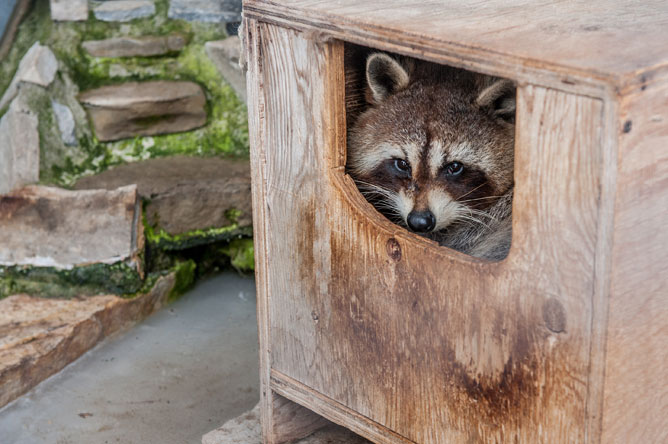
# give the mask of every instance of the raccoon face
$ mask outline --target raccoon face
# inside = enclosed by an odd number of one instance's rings
[[[454,224],[485,224],[490,215],[484,212],[513,187],[515,88],[512,82],[410,59],[401,61],[382,53],[374,53],[367,59],[366,72],[368,109],[362,113],[349,132],[347,169],[360,190],[371,203],[391,220],[416,232],[427,235],[445,230]]]

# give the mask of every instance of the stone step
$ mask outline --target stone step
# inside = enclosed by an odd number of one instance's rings
[[[94,8],[94,15],[98,20],[110,22],[127,22],[136,19],[148,17],[155,14],[155,4],[150,0],[110,0],[102,3]]]
[[[208,433],[202,437],[202,444],[262,444],[259,403],[255,408],[227,422],[219,428]],[[361,437],[342,427],[332,424],[324,427],[308,437],[294,442],[293,444],[371,444],[371,442]]]
[[[65,270],[93,264],[113,264],[121,262],[127,263],[130,267],[141,272],[141,262],[138,256],[143,247],[143,227],[141,221],[141,211],[136,186],[130,185],[112,191],[102,190],[81,190],[73,191],[41,186],[29,186],[0,197],[0,267],[47,267],[59,270]]]
[[[242,0],[170,0],[170,6],[168,12],[168,17],[174,19],[181,19],[189,21],[218,23],[239,22],[241,19]]]
[[[97,57],[146,57],[163,55],[179,51],[185,46],[186,41],[182,35],[175,34],[168,36],[119,37],[102,40],[96,40],[86,41],[82,43],[82,47],[92,56]]]
[[[204,158],[180,156],[150,159],[145,161],[117,166],[100,174],[83,178],[75,185],[75,189],[112,189],[129,184],[137,184],[138,193],[148,201],[145,208],[146,219],[149,225],[175,238],[181,237],[185,247],[201,242],[211,242],[206,237],[188,236],[190,233],[205,233],[207,229],[214,229],[236,225],[239,229],[250,228],[251,222],[251,190],[250,169],[248,160],[238,160],[218,158]],[[236,213],[233,218],[230,213]]]
[[[88,20],[88,0],[50,0],[51,19],[55,21],[84,21]]]
[[[104,295],[70,300],[37,298],[24,295],[15,295],[0,300],[0,408],[72,362],[106,337],[143,319],[166,303],[175,284],[175,272],[159,278],[151,290],[132,299],[109,295]]]
[[[88,111],[92,121],[97,138],[101,141],[110,141],[139,136],[146,136],[188,131],[206,125],[205,96],[201,87],[195,83],[182,81],[150,81],[148,82],[133,82],[117,85],[107,86],[87,91],[79,95],[79,100]]]
[[[246,82],[246,78],[239,64],[241,48],[240,40],[238,36],[233,36],[223,40],[215,41],[210,41],[205,44],[206,53],[216,66],[218,70],[225,79],[233,88],[240,99],[247,103]]]

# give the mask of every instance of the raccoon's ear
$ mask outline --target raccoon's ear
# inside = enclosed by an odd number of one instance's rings
[[[481,108],[489,109],[497,116],[507,122],[514,123],[515,119],[516,103],[516,89],[515,85],[512,81],[505,79],[501,79],[482,89],[476,100],[476,104]]]
[[[370,99],[373,104],[377,104],[382,102],[391,95],[405,88],[409,82],[409,76],[407,72],[398,61],[386,54],[382,53],[374,53],[368,57],[366,67],[366,76],[371,95]]]

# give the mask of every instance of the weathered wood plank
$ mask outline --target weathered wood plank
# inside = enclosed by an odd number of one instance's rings
[[[341,42],[319,40],[317,34],[307,34],[262,23],[251,29],[250,80],[261,120],[253,122],[253,150],[262,189],[255,202],[266,198],[265,206],[253,210],[263,232],[257,251],[262,289],[263,384],[267,388],[269,367],[360,416],[342,417],[341,424],[359,429],[361,416],[417,443],[514,442],[584,442],[589,420],[587,414],[591,332],[604,326],[592,324],[601,183],[601,128],[605,119],[602,101],[529,85],[519,89],[513,248],[507,260],[492,265],[439,247],[384,220],[359,194],[345,173],[343,52]]]
[[[668,442],[668,232],[668,125],[668,84],[638,88],[619,102],[620,112],[615,133],[619,138],[617,190],[615,209],[614,241],[611,258],[610,284],[602,431],[601,443],[628,443],[632,442],[661,443]]]
[[[281,292],[286,283],[282,274],[272,271],[281,265],[273,259],[273,250],[270,246],[271,236],[275,236],[271,224],[275,213],[285,218],[290,216],[291,206],[273,207],[271,196],[289,188],[281,184],[282,177],[275,169],[283,167],[266,161],[267,149],[275,154],[266,141],[277,140],[274,131],[293,136],[291,128],[285,125],[284,119],[299,113],[303,116],[311,116],[307,108],[299,108],[310,104],[285,101],[276,102],[273,88],[274,82],[292,81],[292,78],[282,79],[276,65],[267,62],[263,57],[267,55],[265,44],[272,44],[273,37],[266,32],[266,25],[259,24],[253,20],[246,20],[244,28],[248,58],[249,126],[255,130],[251,132],[251,166],[255,174],[253,178],[253,209],[255,232],[255,248],[262,252],[256,256],[256,278],[258,285],[258,323],[260,327],[261,403],[262,430],[265,444],[279,444],[307,436],[328,423],[321,418],[300,406],[274,393],[269,385],[273,346],[271,336],[272,308],[269,303],[276,292]],[[315,99],[319,99],[319,87],[344,81],[321,76],[323,70],[329,66],[331,54],[320,54],[318,44],[305,41],[301,48],[294,48],[306,56],[297,60],[299,72],[299,90],[306,94],[312,89]],[[295,132],[292,142],[296,148],[304,144],[303,137],[328,134],[324,128],[307,132]],[[283,244],[286,248],[292,248],[292,240],[288,236]],[[342,54],[343,45],[338,43],[336,51]],[[289,64],[289,59],[278,62]],[[289,86],[283,84],[283,88],[287,91]],[[269,120],[266,115],[273,116]]]
[[[261,390],[260,395],[262,435],[266,437],[265,444],[277,444],[272,440],[274,427],[272,414],[273,394],[269,386],[271,346],[269,332],[270,325],[268,313],[268,302],[269,284],[267,274],[269,253],[267,240],[268,230],[266,223],[266,183],[264,166],[266,162],[263,147],[265,142],[264,133],[261,129],[265,119],[261,72],[261,61],[258,37],[258,25],[256,21],[244,19],[244,37],[248,72],[247,76],[249,139],[251,150],[250,155],[252,174],[252,206],[254,233],[254,249],[260,253],[255,255],[255,273],[257,293],[257,320],[258,324],[260,376]]]
[[[510,2],[501,0],[465,2],[436,0],[424,1],[385,0],[358,1],[288,0],[244,0],[245,15],[287,26],[318,31],[355,43],[435,60],[439,59],[460,67],[566,90],[573,90],[596,95],[596,83],[609,83],[618,86],[636,79],[651,81],[653,77],[665,76],[668,68],[668,3],[658,0],[641,3],[629,0],[613,2],[598,0],[586,2],[557,2],[522,0]]]

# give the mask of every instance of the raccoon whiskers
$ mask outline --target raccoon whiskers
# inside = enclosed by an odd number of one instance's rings
[[[466,206],[459,207],[456,215],[453,221],[461,221],[468,222],[471,226],[475,226],[476,224],[481,225],[488,229],[491,229],[487,222],[481,218],[486,217],[492,221],[496,221],[496,218],[489,214],[485,212],[467,207]]]
[[[475,191],[488,184],[488,182],[486,181],[484,182],[470,190],[464,194],[456,198],[458,199],[455,200],[461,201],[462,198],[467,196],[474,192]]]
[[[487,196],[485,197],[475,198],[463,200],[458,201],[461,203],[466,203],[484,200],[498,199],[504,196]]]
[[[366,182],[360,181],[355,181],[358,188],[363,195],[368,196],[378,195],[392,199],[396,193],[388,189],[382,187],[378,185]]]
[[[405,226],[404,218],[400,210],[400,203],[397,194],[393,191],[372,183],[359,180],[356,180],[355,182],[362,195],[379,211],[394,223]]]

